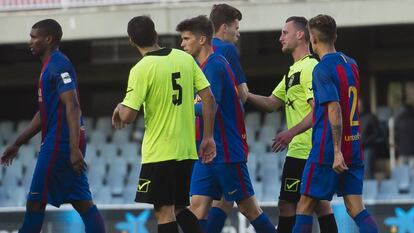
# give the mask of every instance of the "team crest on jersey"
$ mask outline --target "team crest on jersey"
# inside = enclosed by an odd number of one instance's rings
[[[62,79],[64,84],[67,84],[72,82],[71,78],[68,72],[63,72],[65,73],[61,73],[61,77]]]

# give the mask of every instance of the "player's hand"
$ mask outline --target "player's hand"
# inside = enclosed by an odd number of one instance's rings
[[[119,114],[119,105],[117,105],[113,112],[112,119],[112,123],[113,127],[117,128],[115,129],[120,129],[124,127],[125,125],[122,121]]]
[[[333,169],[336,173],[341,173],[347,170],[348,170],[348,168],[345,162],[341,151],[336,151],[338,152],[334,152],[334,156]]]
[[[82,152],[78,149],[74,150],[72,150],[70,155],[70,159],[73,170],[79,175],[82,172],[87,170],[87,165],[85,161],[84,160]]]
[[[201,160],[202,163],[204,164],[211,163],[215,157],[216,155],[216,146],[213,138],[212,137],[210,138],[203,138],[199,148],[199,153]]]
[[[19,148],[20,147],[15,145],[11,145],[7,147],[3,153],[2,157],[1,158],[1,164],[5,166],[9,166],[11,165],[13,160],[17,155]]]
[[[295,135],[291,132],[292,131],[287,130],[276,135],[274,139],[271,141],[273,141],[272,146],[272,151],[276,153],[277,152],[282,151],[287,148],[289,144],[292,140]]]

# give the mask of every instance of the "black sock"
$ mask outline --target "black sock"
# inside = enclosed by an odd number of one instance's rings
[[[163,224],[158,224],[158,233],[179,233],[178,228],[177,222],[175,221],[173,222],[171,222]]]
[[[338,233],[338,230],[335,218],[334,219],[334,214],[327,214],[329,215],[322,216],[318,218],[318,219],[320,230],[321,233]]]
[[[279,216],[279,220],[277,228],[278,232],[279,233],[291,233],[293,229],[294,223],[295,225],[295,220],[296,216],[292,216],[288,217]]]
[[[191,211],[186,208],[184,208],[176,217],[178,223],[180,227],[183,231],[185,233],[202,233],[202,231],[197,218]]]

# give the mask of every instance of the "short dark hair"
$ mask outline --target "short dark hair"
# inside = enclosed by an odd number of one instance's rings
[[[309,31],[307,26],[308,22],[308,21],[305,17],[297,16],[290,16],[286,21],[286,23],[291,22],[293,22],[296,28],[297,29],[303,31],[305,36],[305,40],[308,41],[309,41],[310,36],[309,35]]]
[[[198,16],[193,18],[187,19],[179,23],[176,28],[176,31],[181,32],[185,31],[189,31],[193,33],[193,34],[197,34],[201,35],[206,36],[208,41],[211,41],[214,31],[212,23],[205,15],[200,15]]]
[[[63,34],[62,29],[60,25],[56,20],[52,19],[45,19],[40,21],[39,21],[32,26],[32,29],[41,29],[45,36],[52,36],[55,44],[59,44],[61,40]]]
[[[240,21],[242,18],[242,13],[236,8],[227,4],[214,4],[210,13],[210,20],[212,21],[214,28],[215,31],[217,32],[221,25],[226,24],[230,24],[236,20],[236,19]]]
[[[336,39],[337,35],[337,28],[335,20],[331,16],[327,15],[320,14],[310,19],[308,24],[309,30],[314,30],[318,31],[318,35],[317,35],[319,40],[324,43],[334,43]]]
[[[157,41],[157,34],[155,30],[155,26],[153,21],[152,20],[149,16],[138,16],[131,19],[128,24],[127,32],[129,36],[133,43],[140,47],[148,47],[153,45],[158,42]]]

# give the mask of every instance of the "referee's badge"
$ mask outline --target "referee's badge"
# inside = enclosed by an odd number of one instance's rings
[[[148,192],[149,186],[151,182],[150,180],[146,179],[142,179],[140,178],[138,183],[137,192],[145,193]]]
[[[288,192],[297,192],[299,189],[300,181],[299,179],[291,178],[286,178],[285,181],[284,186],[284,190]]]

